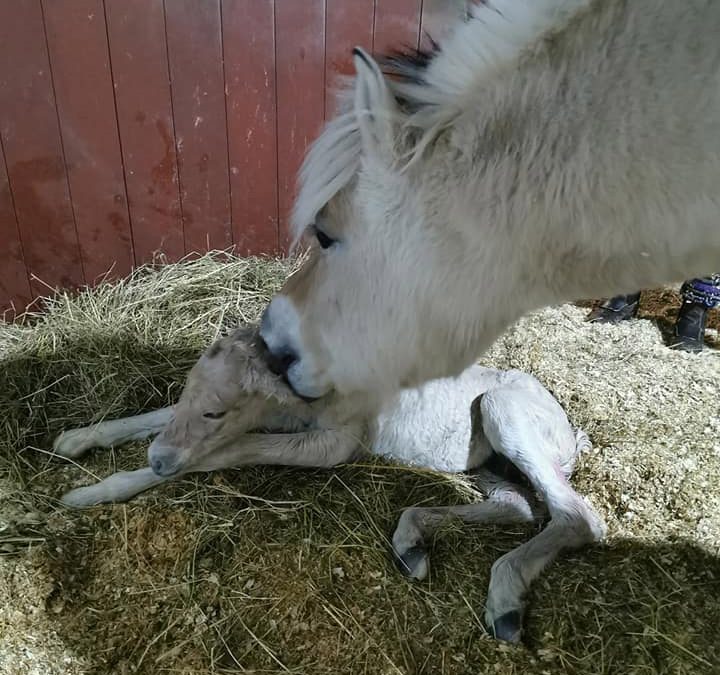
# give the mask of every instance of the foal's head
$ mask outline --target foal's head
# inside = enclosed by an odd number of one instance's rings
[[[148,453],[151,467],[160,475],[171,475],[196,464],[205,457],[239,440],[242,435],[251,431],[295,431],[302,426],[302,418],[308,416],[308,404],[297,398],[282,379],[270,371],[262,355],[263,346],[258,339],[256,326],[245,326],[218,340],[208,348],[191,370],[180,398],[174,409],[174,418],[150,446]]]

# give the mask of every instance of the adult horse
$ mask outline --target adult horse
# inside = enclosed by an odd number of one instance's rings
[[[303,266],[287,282],[265,311],[262,330],[274,370],[284,372],[295,392],[312,399],[332,390],[369,394],[368,402],[379,401],[384,394],[434,378],[460,373],[513,321],[534,308],[584,297],[598,297],[690,278],[717,268],[720,247],[720,2],[709,0],[496,0],[478,5],[431,54],[390,59],[391,77],[386,77],[370,55],[355,49],[356,76],[337,114],[311,148],[302,169],[294,217],[295,235],[310,232],[317,240]]]

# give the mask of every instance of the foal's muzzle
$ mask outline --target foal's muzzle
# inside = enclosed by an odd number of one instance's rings
[[[172,476],[180,472],[183,467],[182,465],[180,453],[177,449],[171,446],[167,446],[157,440],[152,443],[148,449],[148,462],[154,473],[159,476],[164,477]]]

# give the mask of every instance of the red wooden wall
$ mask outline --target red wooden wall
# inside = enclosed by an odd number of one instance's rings
[[[293,197],[296,172],[306,147],[332,112],[329,92],[337,73],[352,73],[351,48],[357,44],[375,52],[420,42],[426,31],[435,36],[461,3],[457,0],[0,0],[0,308],[22,309],[32,298],[53,288],[91,284],[108,272],[122,276],[160,251],[173,260],[190,253],[233,247],[240,254],[281,252],[287,242],[287,217]]]

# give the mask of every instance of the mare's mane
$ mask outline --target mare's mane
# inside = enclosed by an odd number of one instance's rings
[[[577,12],[591,5],[595,0],[476,0],[442,43],[431,40],[429,49],[399,49],[377,59],[397,104],[398,128],[404,131],[410,147],[404,158],[417,158],[439,133],[446,128],[472,103],[472,95],[484,82],[515,64],[537,40],[551,31],[560,31]],[[359,125],[353,107],[353,78],[347,78],[336,95],[338,113],[326,126],[307,153],[299,174],[299,190],[292,217],[294,240],[298,240],[328,202],[354,179],[360,166],[362,147]]]

